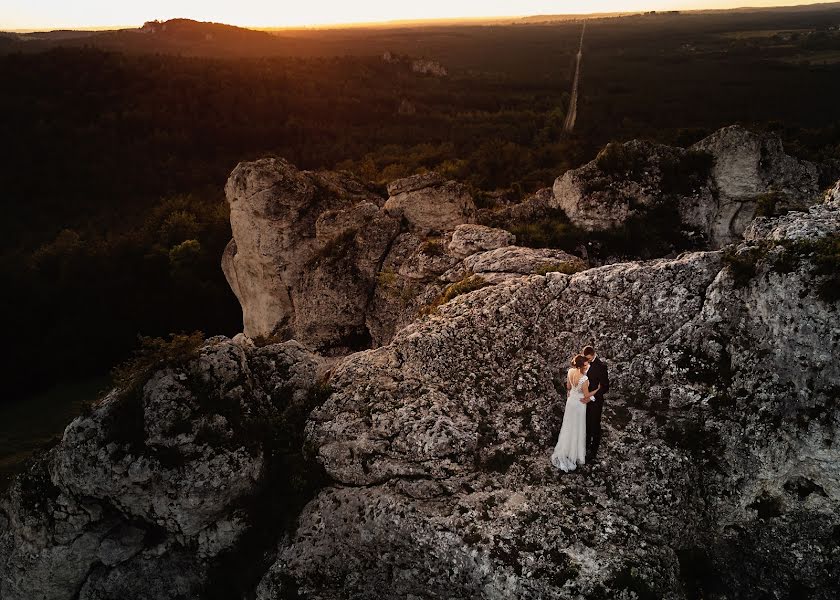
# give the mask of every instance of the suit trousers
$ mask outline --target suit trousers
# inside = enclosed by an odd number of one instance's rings
[[[597,455],[601,440],[601,420],[604,398],[596,396],[594,400],[590,402],[586,405],[586,439],[587,453],[593,457]]]

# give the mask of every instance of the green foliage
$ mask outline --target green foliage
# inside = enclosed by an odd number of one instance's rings
[[[562,133],[579,33],[578,23],[487,28],[452,26],[434,50],[451,74],[447,78],[418,77],[403,66],[384,63],[380,57],[383,46],[398,54],[415,55],[421,28],[284,32],[284,38],[219,26],[210,44],[199,33],[203,26],[182,22],[171,36],[104,35],[56,44],[33,40],[9,44],[0,58],[0,112],[16,116],[4,123],[0,167],[5,199],[0,270],[11,293],[0,299],[4,333],[20,342],[13,357],[3,362],[3,379],[9,389],[31,390],[34,383],[103,372],[130,353],[137,333],[157,337],[182,328],[232,334],[241,328],[241,312],[219,269],[219,258],[231,235],[221,188],[236,162],[270,154],[283,156],[302,169],[345,167],[379,183],[431,169],[470,184],[477,193],[503,188],[528,193],[551,184],[558,174],[592,160],[607,141],[641,138],[687,146],[722,126],[734,123],[779,132],[789,153],[815,161],[840,157],[840,124],[836,109],[840,83],[832,66],[803,68],[778,62],[789,53],[807,59],[811,51],[825,52],[831,36],[804,36],[781,47],[772,38],[750,39],[737,49],[723,36],[708,36],[701,21],[723,32],[747,26],[722,14],[690,20],[608,19],[593,24],[592,34],[610,42],[586,57],[585,98],[574,136]],[[588,241],[556,223],[521,224],[533,244],[571,249]],[[622,247],[650,246],[651,233],[642,227],[617,240]],[[667,180],[690,188],[691,166],[679,163]],[[611,167],[637,169],[632,157],[611,156],[612,148],[602,159]],[[418,109],[414,115],[400,115],[397,109],[404,98]],[[755,90],[773,90],[772,101],[755,102]],[[491,207],[495,196],[476,195],[480,205]],[[686,53],[687,43],[703,50]],[[192,239],[201,247],[180,246]]]
[[[444,256],[446,253],[443,243],[438,239],[430,239],[421,243],[419,251],[429,256]]]
[[[677,157],[663,157],[659,164],[662,179],[661,184],[662,189],[666,194],[687,195],[691,193],[709,180],[714,166],[714,156],[708,152],[695,150],[689,150],[684,154]]]
[[[696,243],[684,235],[680,217],[675,205],[663,204],[641,211],[630,218],[620,227],[604,231],[588,232],[570,223],[564,212],[558,209],[532,221],[524,221],[508,226],[508,230],[516,235],[518,245],[539,248],[548,247],[561,249],[574,254],[580,253],[581,247],[585,247],[590,259],[621,257],[654,258],[675,251],[690,249]]]
[[[731,246],[725,249],[723,255],[723,261],[728,267],[733,278],[735,288],[745,287],[756,275],[758,262],[766,256],[768,247],[762,246],[753,246],[739,250],[736,246]]]
[[[570,275],[580,272],[587,268],[581,263],[574,262],[576,263],[562,262],[564,263],[548,263],[541,265],[534,270],[534,274],[541,275],[545,275],[551,272],[557,272]]]
[[[451,284],[445,288],[444,292],[439,296],[430,304],[421,309],[420,314],[425,315],[436,313],[439,307],[460,295],[481,289],[490,285],[485,279],[477,275],[468,275],[459,281]]]
[[[568,252],[574,252],[578,246],[591,237],[589,233],[572,224],[561,209],[554,209],[545,216],[531,221],[523,221],[510,225],[507,229],[516,236],[517,243],[522,246],[537,248],[555,248],[564,250]]]
[[[639,181],[648,167],[648,154],[632,146],[610,141],[596,157],[596,165],[606,175],[616,177],[623,177],[635,181]]]

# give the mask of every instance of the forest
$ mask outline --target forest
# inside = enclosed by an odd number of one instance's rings
[[[5,37],[0,45],[0,113],[0,175],[4,216],[0,260],[7,291],[2,297],[3,329],[14,348],[1,367],[9,401],[18,400],[56,383],[104,374],[136,349],[139,335],[157,337],[180,331],[233,335],[241,329],[241,314],[218,265],[230,232],[222,186],[237,162],[268,155],[283,156],[303,169],[347,169],[379,184],[431,168],[468,183],[476,193],[501,189],[519,198],[551,184],[555,177],[594,158],[605,143],[640,138],[687,146],[718,128],[735,123],[780,134],[790,154],[817,161],[840,160],[840,8],[819,11],[595,18],[587,23],[577,129],[571,135],[562,132],[581,24],[577,22],[359,30],[284,32],[245,53],[249,38],[238,34],[206,51],[206,36],[200,45],[162,43],[115,34],[36,43]],[[385,62],[383,52],[438,61],[449,71],[446,77],[414,73],[405,61]]]

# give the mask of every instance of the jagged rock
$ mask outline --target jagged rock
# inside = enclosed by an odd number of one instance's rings
[[[278,336],[282,338],[293,337],[315,348],[364,348],[370,338],[365,326],[365,308],[374,287],[379,265],[399,230],[399,223],[380,210],[384,200],[351,176],[334,173],[301,172],[283,159],[264,159],[238,165],[226,184],[226,195],[231,208],[232,241],[225,252],[222,263],[227,278],[243,309],[244,333],[251,338]]]
[[[235,234],[224,258],[227,275],[254,325],[271,334],[295,330],[326,347],[366,330],[377,347],[342,358],[322,359],[295,341],[265,346],[247,330],[235,339],[212,338],[184,360],[164,363],[132,387],[111,392],[91,413],[70,423],[60,443],[40,454],[0,500],[0,597],[81,600],[224,597],[287,598],[604,598],[787,597],[834,598],[840,586],[840,448],[834,441],[840,425],[837,302],[824,285],[836,281],[834,246],[840,229],[840,183],[816,207],[753,221],[739,247],[583,270],[583,261],[558,250],[506,246],[470,253],[448,225],[402,229],[384,209],[385,199],[345,174],[303,172],[274,159],[239,165],[227,185]],[[602,461],[561,475],[548,462],[562,420],[567,359],[585,344],[594,344],[611,368],[612,388],[605,405]],[[664,149],[614,194],[652,194],[673,177],[671,159],[703,156]],[[430,174],[393,183],[390,198],[446,187],[439,177]],[[495,285],[453,297],[448,282],[472,271]],[[762,181],[809,183],[807,164],[798,180],[791,166]],[[339,333],[317,330],[318,317]],[[364,303],[340,296],[364,291]],[[306,458],[312,452],[328,477]],[[329,389],[318,383],[329,367]],[[549,199],[529,200],[529,211]]]
[[[303,511],[294,537],[280,544],[277,561],[264,578],[259,599],[278,598],[269,591],[286,581],[310,598],[443,596],[452,598],[643,597],[685,598],[691,588],[704,595],[726,589],[725,597],[794,594],[806,584],[811,598],[832,598],[840,582],[836,532],[840,524],[840,456],[832,440],[840,421],[835,399],[840,368],[831,353],[840,343],[835,306],[813,295],[815,273],[805,257],[779,271],[771,260],[758,260],[755,277],[738,285],[719,252],[699,252],[669,260],[611,265],[571,275],[526,276],[455,298],[430,317],[402,329],[389,346],[348,357],[333,373],[334,394],[313,413],[306,431],[335,485],[326,489]],[[563,408],[561,379],[569,356],[586,343],[594,343],[611,367],[613,387],[606,404],[604,461],[573,475],[558,475],[548,464]],[[829,213],[790,214],[787,219],[821,219]]]
[[[77,418],[68,426],[60,443],[41,456],[15,481],[0,506],[0,596],[5,600],[55,599],[172,598],[197,597],[231,553],[256,551],[240,546],[243,533],[272,524],[256,522],[258,502],[275,478],[291,476],[266,465],[272,424],[291,408],[308,406],[323,362],[295,342],[257,348],[242,346],[224,338],[208,339],[195,358],[184,357],[183,363],[160,369],[135,389],[113,390],[90,415]],[[281,510],[278,499],[270,499],[275,508]]]
[[[756,212],[757,202],[762,195],[773,194],[778,197],[777,203],[784,203],[785,208],[804,208],[814,202],[819,190],[819,173],[815,164],[788,156],[784,153],[781,140],[776,136],[755,134],[737,126],[731,126],[722,129],[694,145],[692,149],[708,152],[715,157],[715,165],[712,172],[718,196],[718,203],[712,224],[712,239],[721,245],[739,239]]]
[[[478,252],[495,249],[515,244],[515,236],[506,230],[473,224],[467,224],[456,227],[448,247],[451,254],[459,258],[464,258]]]
[[[643,216],[651,210],[664,209],[675,210],[683,226],[703,233],[714,248],[741,238],[746,227],[754,217],[760,201],[770,202],[779,209],[804,208],[813,202],[819,188],[819,173],[816,165],[784,155],[780,139],[776,135],[751,133],[736,125],[722,129],[694,145],[688,150],[633,140],[624,144],[610,144],[589,164],[566,173],[555,181],[553,189],[555,207],[562,208],[574,224],[589,230],[600,231],[620,227],[633,217]]]
[[[392,217],[405,219],[410,229],[422,233],[449,231],[464,223],[469,223],[475,220],[476,207],[468,190],[465,185],[452,181],[445,182],[437,173],[428,173],[413,176],[395,181],[388,185],[389,198],[385,204],[385,211]]]
[[[744,237],[745,241],[757,241],[764,240],[779,241],[786,240],[790,241],[815,240],[840,233],[840,181],[836,186],[826,194],[826,203],[811,206],[807,212],[794,211],[777,218],[757,217],[750,225],[745,232]]]
[[[553,188],[554,206],[562,209],[573,223],[587,230],[601,231],[623,226],[632,216],[640,216],[673,200],[677,196],[689,197],[691,203],[706,207],[713,204],[714,200],[708,181],[711,161],[698,154],[681,149],[639,140],[633,140],[623,144],[612,143],[605,147],[594,160],[581,168],[569,171],[556,179]]]

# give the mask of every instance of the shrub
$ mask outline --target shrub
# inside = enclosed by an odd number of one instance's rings
[[[745,287],[756,274],[758,260],[766,256],[767,248],[760,246],[753,246],[741,251],[734,247],[730,247],[725,250],[723,256],[724,263],[728,266],[733,277],[735,288]]]
[[[129,389],[143,382],[154,370],[183,363],[191,358],[195,357],[204,340],[204,334],[199,331],[188,333],[170,334],[169,339],[142,336],[138,336],[139,346],[131,358],[114,368],[112,374],[115,386],[125,389]]]
[[[419,251],[429,256],[442,256],[446,254],[445,249],[441,241],[437,239],[430,239],[423,242],[420,246]]]
[[[755,215],[758,217],[770,217],[779,216],[788,210],[780,210],[778,207],[779,201],[784,199],[783,193],[775,192],[769,192],[759,195],[756,199],[756,210]]]
[[[625,176],[632,180],[640,180],[647,166],[647,157],[645,153],[638,151],[633,147],[621,143],[611,142],[596,156],[596,165],[604,174],[617,176]]]
[[[560,208],[551,211],[543,217],[532,221],[523,221],[508,226],[507,230],[514,234],[519,245],[534,248],[555,248],[567,251],[574,251],[576,247],[585,242],[591,234],[572,224],[564,212]]]

